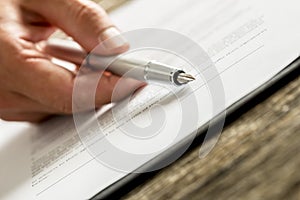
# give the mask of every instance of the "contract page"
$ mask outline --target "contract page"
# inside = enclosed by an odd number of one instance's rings
[[[94,119],[82,125],[80,135],[72,117],[58,117],[39,125],[34,125],[26,123],[1,122],[0,146],[1,150],[0,159],[0,176],[2,180],[0,184],[0,199],[87,199],[109,186],[188,136],[219,113],[272,78],[300,55],[300,30],[297,25],[300,15],[296,10],[298,1],[272,1],[202,0],[174,1],[160,0],[138,0],[130,1],[111,13],[112,20],[126,33],[135,30],[165,29],[181,34],[199,44],[206,52],[220,77],[215,77],[210,71],[210,65],[193,66],[185,60],[150,49],[144,50],[138,55],[147,59],[155,59],[179,66],[186,66],[185,70],[196,75],[196,81],[190,84],[188,88],[170,90],[156,85],[148,85],[128,100],[106,108],[99,111]],[[141,134],[144,138],[136,138],[137,135],[124,134],[124,130],[131,130],[128,124],[133,120],[138,129],[133,130],[141,130],[162,117],[162,109],[164,114],[163,118],[164,123],[158,134],[149,136]],[[217,79],[221,80],[224,94],[224,105],[219,107],[212,104],[211,92],[207,86],[209,82],[214,83]],[[180,127],[184,114],[183,107],[187,106],[192,102],[196,102],[194,110],[190,110],[196,120],[191,126]],[[135,155],[133,160],[126,160],[124,155]],[[182,51],[188,51],[188,46],[182,46]],[[117,150],[128,154],[116,154]],[[178,137],[179,128],[183,134]],[[194,54],[195,59],[200,55]]]

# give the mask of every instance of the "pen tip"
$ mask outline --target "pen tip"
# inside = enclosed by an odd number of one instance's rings
[[[192,75],[184,73],[180,73],[178,76],[177,81],[182,84],[186,84],[190,82],[195,80],[195,79]]]

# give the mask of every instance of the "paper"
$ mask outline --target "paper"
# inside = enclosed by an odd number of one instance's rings
[[[147,27],[164,28],[176,31],[189,37],[201,45],[208,53],[217,68],[224,86],[225,98],[225,106],[228,107],[273,77],[293,60],[299,56],[300,48],[300,30],[297,25],[300,13],[296,11],[298,1],[289,1],[288,5],[283,1],[242,1],[230,0],[226,1],[218,0],[187,1],[175,0],[171,2],[166,0],[140,0],[130,2],[111,13],[112,20],[124,31]],[[60,117],[38,126],[25,123],[10,123],[1,121],[0,146],[1,150],[0,159],[0,199],[87,199],[94,195],[127,174],[102,164],[95,159],[80,141],[74,126],[73,117]],[[99,116],[99,123],[103,131],[108,134],[107,139],[124,151],[135,152],[141,148],[141,155],[146,152],[151,153],[154,145],[157,149],[168,146],[164,141],[171,140],[178,128],[174,122],[177,116],[181,116],[183,112],[177,102],[167,98],[169,92],[153,86],[149,86],[136,95],[130,102],[130,115],[127,115],[127,109],[117,104],[115,116],[119,119],[117,123],[111,120],[112,111]],[[164,108],[166,115],[166,120],[164,126],[168,128],[169,134],[162,134],[142,141],[120,134],[120,129],[125,126],[128,116],[134,117],[134,122],[145,128],[152,121],[148,112],[152,105],[153,110],[152,117],[160,114],[159,108]],[[193,89],[197,88],[195,95],[201,114],[198,115],[197,126],[201,126],[213,117],[210,95],[201,78],[197,78],[196,82],[191,85]],[[85,141],[93,140],[97,135],[98,127],[88,125]],[[99,146],[95,151],[99,152],[99,158],[107,159],[110,154],[105,146]],[[151,157],[143,156],[135,163],[136,167],[148,161]],[[188,104],[191,99],[187,98],[180,103]],[[179,91],[178,95],[183,97],[186,91]],[[186,134],[192,132],[194,127],[190,127]],[[129,169],[134,169],[134,165],[130,165]]]

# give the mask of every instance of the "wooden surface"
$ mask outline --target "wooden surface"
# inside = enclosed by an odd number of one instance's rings
[[[174,163],[170,166],[162,170],[149,180],[134,189],[122,199],[129,199],[127,200],[160,199],[263,199],[300,199],[300,83],[299,75],[297,78],[254,107],[227,126],[225,128],[217,144],[213,150],[207,157],[200,159],[198,156],[199,147],[197,147],[187,153],[179,160]]]

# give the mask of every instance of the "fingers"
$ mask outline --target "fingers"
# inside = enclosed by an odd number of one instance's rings
[[[49,58],[36,49],[34,44],[27,41],[22,41],[19,39],[14,39],[15,45],[4,43],[6,49],[0,54],[8,59],[1,61],[0,76],[0,118],[8,120],[15,120],[38,121],[44,118],[50,114],[69,114],[73,113],[73,101],[72,97],[74,88],[75,77],[74,73],[52,63]],[[99,79],[99,72],[83,75],[84,83],[92,83],[88,80],[96,80],[92,86],[88,86],[87,89],[82,88],[79,92],[83,94],[83,100],[87,100],[85,93],[92,87],[96,87],[92,107],[84,107],[85,102],[80,105],[83,109],[74,111],[81,111],[93,108],[98,108],[107,103],[111,102],[112,100],[117,101],[125,97],[143,84],[141,82],[129,79],[123,79],[110,73],[104,73]],[[31,113],[34,116],[30,117]]]
[[[119,101],[131,94],[137,89],[146,84],[145,83],[135,80],[127,78],[123,78],[114,75],[110,73],[91,72],[91,73],[79,75],[76,77],[75,84],[73,91],[73,112],[78,112],[91,109],[98,108],[107,103]]]
[[[54,64],[46,58],[40,57],[38,51],[36,57],[30,52],[30,59],[26,59],[19,64],[22,68],[22,70],[16,70],[14,74],[20,81],[15,82],[11,89],[24,95],[49,109],[53,109],[53,113],[70,114],[74,111],[72,108],[72,101],[75,79],[75,74]],[[99,76],[99,72],[96,72],[82,75],[78,77],[81,81],[82,88],[76,88],[82,95],[82,105],[76,105],[83,108],[75,111],[81,111],[101,106],[112,101],[113,92],[115,94],[113,101],[118,101],[134,91],[143,84],[139,81],[123,78],[107,73],[100,74],[101,78]],[[83,106],[90,100],[86,98],[91,96],[85,94],[88,92],[95,92],[95,103],[90,106]],[[89,90],[95,86],[96,91],[91,91]]]
[[[0,118],[4,120],[11,121],[21,121],[38,122],[42,121],[46,119],[50,116],[54,114],[70,114],[74,111],[73,107],[70,111],[65,109],[63,110],[55,106],[58,105],[70,104],[64,107],[71,108],[74,104],[71,102],[62,102],[65,100],[61,99],[61,103],[59,103],[47,106],[19,94],[4,91],[0,91]],[[97,92],[95,96],[95,101],[92,101],[92,105],[89,105],[89,107],[83,107],[87,101],[86,99],[77,109],[77,112],[93,108],[98,108],[107,103],[114,101],[118,101],[133,93],[135,90],[144,84],[136,80],[119,78],[119,77],[111,75],[103,75],[103,78],[101,78],[97,87],[96,86]],[[84,91],[79,91],[80,93],[85,94]],[[90,78],[92,76],[84,76]]]
[[[24,70],[17,72],[17,76],[22,78],[20,82],[15,83],[14,89],[21,93],[29,98],[33,99],[43,105],[51,108],[55,111],[59,113],[72,113],[72,94],[74,78],[74,74],[67,70],[54,64],[46,59],[29,59],[22,64]]]
[[[1,55],[7,59],[2,60],[0,70],[0,88],[5,91],[8,91],[20,94],[50,109],[58,113],[64,113],[66,108],[70,113],[71,107],[65,108],[68,105],[65,102],[71,102],[74,76],[74,73],[52,63],[49,58],[36,49],[34,44],[11,37],[8,37],[6,42],[1,43],[5,46],[5,51],[1,51]],[[67,105],[62,105],[62,101]],[[10,41],[15,42],[11,45]]]
[[[120,33],[109,18],[105,10],[92,1],[80,0],[59,0],[45,1],[44,0],[42,4],[39,0],[26,1],[25,6],[29,7],[42,15],[52,24],[58,27],[71,36],[82,46],[88,51],[90,51],[96,47],[99,43],[108,39],[113,37],[113,39],[106,41],[100,49],[98,53],[109,54],[119,53],[126,50],[129,47],[126,41],[120,34]]]
[[[30,36],[41,31],[44,32],[35,38],[26,38],[22,37],[25,27],[20,28],[17,24],[11,25],[9,30],[0,32],[1,36],[0,41],[1,45],[0,52],[0,57],[5,58],[0,60],[0,118],[7,120],[36,122],[45,119],[52,114],[71,114],[73,111],[72,97],[74,88],[75,77],[74,73],[52,63],[49,57],[35,48],[34,42],[46,37],[53,31],[52,26],[59,27],[72,37],[82,46],[88,51],[92,50],[100,42],[104,41],[97,50],[98,53],[109,54],[119,53],[127,49],[128,45],[124,39],[119,36],[119,32],[114,26],[103,9],[93,2],[84,0],[47,0],[42,2],[38,0],[19,0],[24,3],[24,6],[28,9],[38,13],[42,17],[36,16],[31,17],[37,20],[30,29]],[[95,107],[100,107],[104,104],[111,102],[112,100],[117,101],[125,97],[143,84],[141,82],[129,79],[123,79],[108,73],[103,73],[103,75],[96,84],[95,99],[93,99]],[[49,22],[49,28],[48,24],[40,25],[39,23]],[[88,89],[79,91],[84,94]],[[11,34],[15,32],[21,32],[22,34]],[[112,40],[107,40],[111,38],[115,38]]]
[[[74,87],[75,77],[74,73],[52,63],[49,58],[35,48],[35,44],[19,39],[13,39],[19,45],[11,45],[3,42],[6,48],[1,54],[8,59],[1,61],[2,66],[0,76],[0,91],[10,91],[1,95],[2,103],[0,100],[0,114],[5,113],[4,118],[8,120],[18,120],[27,119],[30,113],[35,113],[31,121],[38,120],[51,113],[62,114],[69,114],[73,113],[73,105],[72,98]],[[84,83],[90,83],[90,80],[96,80],[93,85],[79,91],[84,95],[83,100],[87,100],[84,94],[91,87],[96,87],[95,96],[92,106],[97,108],[107,103],[111,102],[114,92],[114,101],[120,100],[132,92],[143,83],[129,79],[122,79],[109,73],[104,73],[99,80],[99,72],[83,75]],[[21,116],[18,114],[26,112],[27,116]],[[83,107],[83,110],[91,109],[91,107]],[[85,105],[85,101],[79,107]]]

